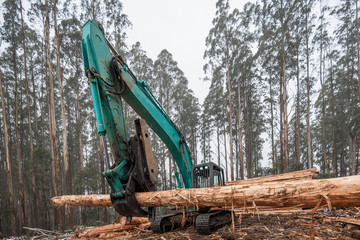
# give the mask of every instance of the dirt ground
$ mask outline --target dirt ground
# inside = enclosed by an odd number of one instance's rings
[[[183,229],[179,229],[163,234],[154,234],[151,230],[134,229],[130,231],[111,233],[107,235],[103,235],[102,238],[111,239],[160,239],[164,240],[173,239],[208,239],[277,239],[360,239],[360,208],[337,210],[330,212],[325,208],[320,212],[315,213],[313,219],[311,212],[305,213],[301,212],[295,213],[266,213],[256,214],[250,213],[237,214],[235,221],[234,234],[231,226],[226,226],[209,235],[202,235],[198,234],[192,225]]]

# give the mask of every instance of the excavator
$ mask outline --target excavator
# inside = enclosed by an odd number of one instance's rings
[[[148,126],[159,136],[171,153],[181,175],[182,182],[177,171],[175,175],[178,188],[199,188],[225,185],[223,169],[213,163],[205,163],[194,166],[189,147],[181,131],[171,119],[154,96],[146,82],[137,79],[124,60],[104,36],[104,30],[98,22],[89,19],[83,26],[83,36],[81,44],[85,74],[88,79],[96,118],[97,131],[100,136],[104,146],[106,170],[103,174],[110,186],[111,190],[110,196],[113,207],[119,214],[126,217],[129,224],[132,217],[148,216],[153,232],[162,233],[169,231],[181,225],[181,219],[179,213],[156,216],[156,208],[150,207],[146,210],[139,205],[135,197],[136,192],[156,191],[156,184],[158,180],[158,164],[152,150]],[[209,234],[221,226],[228,224],[231,220],[231,212],[226,210],[219,210],[201,209],[197,211],[190,209],[188,214],[195,218],[195,228],[201,234]],[[141,118],[135,120],[135,136],[129,136],[125,123],[122,102],[123,100],[127,102]],[[111,152],[111,160],[106,148],[107,144],[108,139]]]

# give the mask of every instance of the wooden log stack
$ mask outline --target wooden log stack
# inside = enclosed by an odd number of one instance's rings
[[[169,206],[193,208],[208,207],[239,208],[252,206],[261,206],[273,208],[287,208],[291,207],[302,208],[312,208],[316,206],[341,207],[360,207],[360,176],[356,176],[327,179],[315,179],[318,173],[316,169],[310,169],[308,170],[267,177],[232,182],[228,182],[226,186],[206,188],[184,189],[177,189],[165,191],[136,193],[136,198],[140,205],[144,207],[154,207]],[[52,198],[51,201],[54,206],[72,205],[85,206],[111,206],[109,195],[70,195],[68,196],[60,196]]]

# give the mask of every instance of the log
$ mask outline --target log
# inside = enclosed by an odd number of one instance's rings
[[[252,184],[190,189],[177,189],[165,191],[149,192],[136,193],[136,198],[139,204],[144,207],[153,207],[170,206],[191,208],[206,207],[214,207],[237,208],[252,206],[264,206],[281,208],[286,207],[311,208],[319,204],[319,206],[340,207],[353,207],[360,206],[360,175],[340,178],[305,180],[281,182],[268,182],[256,184]],[[93,206],[111,206],[109,195],[95,195],[81,196],[71,195],[69,196],[61,196],[52,198],[51,201],[54,206],[70,205]]]
[[[309,169],[298,171],[287,173],[277,175],[261,177],[256,178],[252,178],[244,180],[230,181],[226,182],[225,186],[237,185],[250,184],[254,184],[268,182],[274,182],[289,181],[293,181],[309,179],[316,179],[319,173],[319,171],[315,168],[311,168],[313,169]]]
[[[294,172],[286,173],[272,176],[268,176],[248,179],[245,180],[231,181],[226,182],[226,185],[242,185],[257,184],[263,182],[293,181],[303,179],[313,179],[318,176],[319,172],[316,168],[311,168],[313,169],[308,169]],[[73,197],[67,196],[61,200],[56,197],[53,204],[55,206],[68,205],[91,206],[100,206],[111,207],[112,205],[110,201],[108,195],[97,195],[74,195]],[[62,201],[66,202],[59,205],[55,205]],[[77,202],[82,203],[79,205]]]

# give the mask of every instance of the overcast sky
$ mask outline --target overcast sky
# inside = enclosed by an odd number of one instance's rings
[[[189,81],[189,87],[195,92],[195,96],[199,98],[200,103],[202,103],[207,94],[210,83],[202,80],[204,76],[203,67],[204,63],[203,56],[205,49],[205,40],[208,33],[212,26],[212,21],[215,16],[216,8],[216,0],[183,0],[179,1],[171,0],[154,0],[150,1],[142,0],[123,0],[124,12],[133,24],[132,29],[127,30],[128,38],[128,42],[130,46],[138,40],[149,57],[155,61],[161,50],[166,49],[172,54],[174,59]],[[247,1],[233,0],[230,3],[232,8],[237,8],[242,10],[243,6]]]

